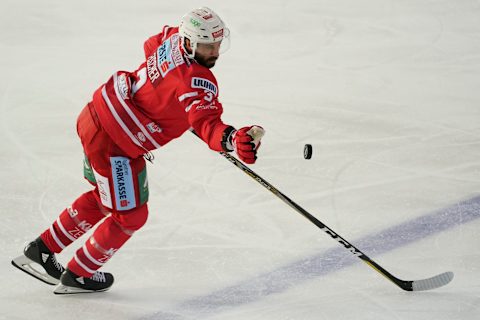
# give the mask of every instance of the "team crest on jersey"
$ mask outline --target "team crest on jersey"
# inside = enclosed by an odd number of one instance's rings
[[[191,83],[191,87],[193,88],[197,88],[204,89],[208,91],[213,93],[216,97],[218,91],[217,86],[212,82],[204,78],[194,77],[193,76]]]

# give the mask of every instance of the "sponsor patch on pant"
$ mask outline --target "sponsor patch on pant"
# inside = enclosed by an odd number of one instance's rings
[[[136,207],[135,190],[129,158],[119,156],[110,158],[112,171],[112,175],[114,187],[114,191],[115,205],[117,210],[120,211],[129,210]]]
[[[110,190],[110,186],[108,178],[101,175],[92,167],[91,167],[98,189],[100,198],[102,203],[105,207],[113,209],[112,208],[112,199]]]

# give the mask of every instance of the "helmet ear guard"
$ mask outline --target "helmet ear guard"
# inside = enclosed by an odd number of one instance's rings
[[[187,52],[187,56],[190,58],[194,58],[198,43],[211,43],[222,42],[220,52],[223,53],[229,48],[229,42],[230,32],[222,20],[214,11],[207,7],[201,7],[186,14],[182,17],[179,29],[179,33],[182,39],[182,45],[186,48],[185,38],[190,40],[191,53]]]
[[[185,36],[181,36],[181,44],[182,46],[185,50],[185,52],[188,58],[192,59],[194,58],[197,46],[197,42],[193,42],[189,37]],[[184,40],[188,39],[189,41],[189,46],[191,51],[190,53],[188,49],[187,51],[186,41]]]

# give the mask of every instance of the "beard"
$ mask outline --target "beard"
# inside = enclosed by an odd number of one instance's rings
[[[195,59],[200,65],[201,65],[209,69],[214,67],[218,57],[215,57],[205,58],[201,56],[197,55],[196,54]]]

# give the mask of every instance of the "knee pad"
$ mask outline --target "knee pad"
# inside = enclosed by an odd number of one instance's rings
[[[136,231],[140,229],[146,222],[148,217],[148,208],[147,203],[137,208],[132,209],[128,211],[123,211],[119,212],[119,211],[112,212],[111,216],[116,224],[120,226],[126,234],[132,234]]]

